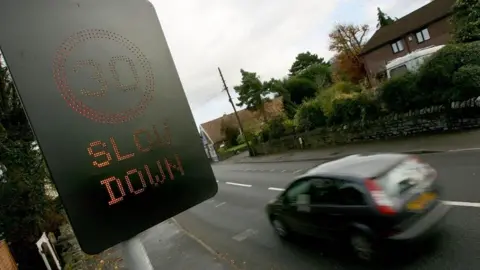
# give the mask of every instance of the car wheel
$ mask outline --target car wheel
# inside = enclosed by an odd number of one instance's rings
[[[369,237],[364,234],[360,233],[355,233],[351,235],[350,240],[350,244],[355,256],[359,259],[363,261],[372,261],[374,257],[375,253],[374,248],[374,244],[370,237]]]
[[[290,234],[289,230],[285,223],[279,219],[275,217],[273,217],[271,221],[273,227],[277,235],[283,238],[287,238]]]

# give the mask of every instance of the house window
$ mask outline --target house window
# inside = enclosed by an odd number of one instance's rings
[[[402,66],[397,67],[391,70],[390,71],[390,76],[391,78],[402,75],[408,72],[408,70],[406,65],[402,65]]]
[[[403,41],[401,40],[399,40],[391,44],[393,52],[396,53],[403,51],[404,49]]]
[[[424,29],[423,30],[416,33],[416,38],[418,43],[421,43],[430,39],[430,35],[428,29],[426,28]]]

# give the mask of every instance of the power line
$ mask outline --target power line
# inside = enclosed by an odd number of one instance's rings
[[[206,98],[207,99],[200,101],[202,102],[197,102],[196,104],[192,104],[192,109],[196,109],[203,106],[207,103],[219,97],[220,97],[221,93],[217,93],[219,92],[215,93],[214,93]]]

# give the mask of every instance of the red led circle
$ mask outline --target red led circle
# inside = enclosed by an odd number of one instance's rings
[[[83,116],[88,118],[96,122],[112,124],[123,123],[131,120],[141,115],[145,110],[150,101],[153,99],[153,93],[155,88],[153,72],[147,58],[135,44],[122,36],[107,30],[97,29],[88,29],[76,33],[68,38],[57,50],[53,63],[53,74],[56,85],[62,96],[69,106],[75,111]],[[120,111],[112,113],[103,112],[92,108],[81,101],[72,90],[67,81],[67,77],[65,68],[65,64],[69,56],[78,44],[99,39],[106,39],[117,42],[132,53],[140,64],[143,71],[145,82],[145,86],[143,90],[143,95],[140,101],[130,108]]]

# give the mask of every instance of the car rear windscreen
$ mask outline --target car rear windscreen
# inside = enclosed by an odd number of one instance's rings
[[[403,193],[419,185],[426,184],[431,180],[431,176],[434,171],[432,167],[425,163],[420,162],[415,159],[408,159],[398,165],[383,176],[377,179],[377,184],[382,187],[383,191],[390,197],[394,198],[399,196]]]

